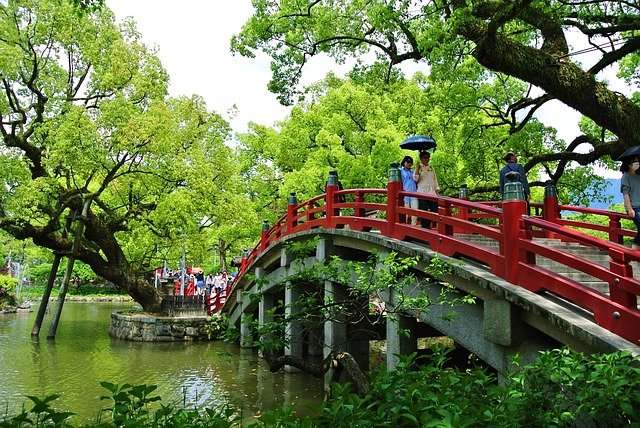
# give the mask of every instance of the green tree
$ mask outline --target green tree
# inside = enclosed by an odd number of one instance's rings
[[[220,193],[234,190],[232,150],[223,143],[229,132],[228,124],[218,115],[208,111],[199,97],[171,99],[167,97],[167,75],[156,56],[143,45],[134,24],[127,20],[118,26],[108,8],[85,8],[78,14],[75,5],[65,0],[11,0],[0,5],[0,63],[2,91],[0,98],[0,166],[0,228],[19,239],[31,239],[36,245],[57,251],[70,251],[72,242],[67,219],[80,211],[84,201],[92,201],[78,255],[94,272],[126,291],[147,310],[157,310],[161,299],[144,275],[168,249],[177,247],[180,240],[192,240]]]
[[[586,165],[618,156],[626,148],[640,143],[640,110],[636,96],[629,98],[613,90],[598,78],[598,73],[613,64],[621,64],[621,75],[631,83],[638,83],[640,7],[636,2],[613,0],[597,0],[585,2],[533,0],[388,1],[384,0],[294,1],[282,0],[276,2],[254,1],[254,14],[231,43],[235,51],[247,56],[263,51],[272,57],[273,78],[268,87],[285,103],[291,103],[303,68],[311,56],[327,53],[339,61],[373,51],[391,67],[407,61],[425,62],[433,75],[453,86],[463,83],[476,90],[481,83],[503,80],[522,87],[518,99],[504,98],[499,104],[481,94],[467,107],[484,111],[489,126],[506,126],[511,134],[521,132],[538,108],[553,98],[577,110],[592,121],[593,126],[583,125],[583,133],[567,144],[557,140],[545,142],[551,150],[530,155],[524,169],[529,170],[541,164],[557,182],[570,162]],[[580,64],[569,50],[568,35],[571,31],[584,37],[600,55],[597,62],[588,68]],[[533,85],[545,91],[541,96],[531,96]]]
[[[402,151],[397,145],[406,135],[427,133],[435,137],[439,143],[432,160],[444,194],[456,195],[461,184],[466,184],[476,192],[496,192],[498,171],[503,166],[504,145],[526,156],[552,152],[554,144],[561,144],[555,136],[555,130],[545,126],[535,119],[529,120],[514,134],[505,126],[494,126],[485,110],[518,97],[523,86],[512,79],[499,79],[470,86],[464,81],[442,85],[437,75],[426,76],[420,73],[407,80],[398,73],[386,84],[381,84],[381,72],[387,72],[376,65],[372,67],[359,67],[346,80],[331,76],[307,89],[304,100],[296,104],[289,117],[273,128],[252,123],[249,133],[240,136],[244,172],[252,190],[265,206],[276,205],[281,212],[289,192],[296,191],[302,200],[323,192],[328,169],[337,169],[345,188],[385,187],[389,162],[399,162],[404,154],[416,157],[416,152]],[[565,198],[575,202],[598,180],[592,170],[592,166],[568,168],[560,178]],[[487,100],[481,108],[472,108],[480,96]],[[534,177],[543,167],[538,165],[529,171]],[[266,212],[260,215],[271,221],[275,217]],[[544,182],[532,180],[534,185],[543,186]]]

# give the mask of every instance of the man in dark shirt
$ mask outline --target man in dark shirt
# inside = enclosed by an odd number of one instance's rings
[[[504,159],[506,163],[505,167],[502,168],[500,172],[500,190],[501,196],[504,192],[504,186],[507,181],[506,179],[506,175],[511,172],[517,172],[519,175],[519,180],[522,184],[526,200],[528,201],[530,197],[530,192],[529,185],[527,179],[526,174],[522,165],[518,164],[516,155],[512,152],[510,152],[505,155]]]

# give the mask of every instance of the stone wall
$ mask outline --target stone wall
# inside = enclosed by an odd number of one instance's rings
[[[111,323],[109,334],[113,337],[132,341],[155,342],[191,341],[198,340],[209,340],[207,332],[208,316],[202,316],[176,317],[156,316],[147,314],[132,312],[114,312],[111,316]]]

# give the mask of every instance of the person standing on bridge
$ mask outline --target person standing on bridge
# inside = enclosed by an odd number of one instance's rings
[[[429,164],[431,154],[427,151],[421,151],[419,155],[420,161],[416,168],[414,176],[417,186],[417,192],[426,194],[428,195],[437,196],[439,191],[440,191],[436,174],[432,167]],[[423,199],[418,198],[418,205],[419,209],[433,212],[437,212],[438,205],[436,201]],[[421,225],[424,228],[431,228],[431,221],[426,219],[420,219]]]
[[[632,157],[623,159],[620,170],[623,174],[621,181],[621,192],[623,195],[624,204],[627,214],[632,217],[634,223],[637,229],[637,233],[633,241],[632,249],[640,249],[640,162],[640,158],[636,157]]]
[[[400,168],[403,190],[406,192],[417,192],[417,185],[414,178],[413,163],[413,158],[410,156],[405,156],[401,163],[401,170]],[[408,208],[418,209],[418,202],[417,198],[405,196],[404,199],[404,206]],[[417,225],[417,216],[410,216],[410,225]]]
[[[508,152],[504,158],[506,165],[501,169],[499,182],[500,184],[500,194],[502,195],[504,192],[504,188],[506,181],[506,175],[511,172],[517,172],[519,175],[519,181],[521,182],[527,203],[529,202],[530,196],[530,191],[528,182],[526,174],[522,165],[518,164],[516,155],[512,152]]]

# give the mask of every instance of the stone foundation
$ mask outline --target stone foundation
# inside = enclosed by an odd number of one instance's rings
[[[115,338],[133,341],[152,342],[164,342],[208,340],[207,325],[210,317],[204,316],[197,316],[175,317],[157,316],[148,314],[132,312],[114,312],[111,316],[111,325],[108,333]]]

